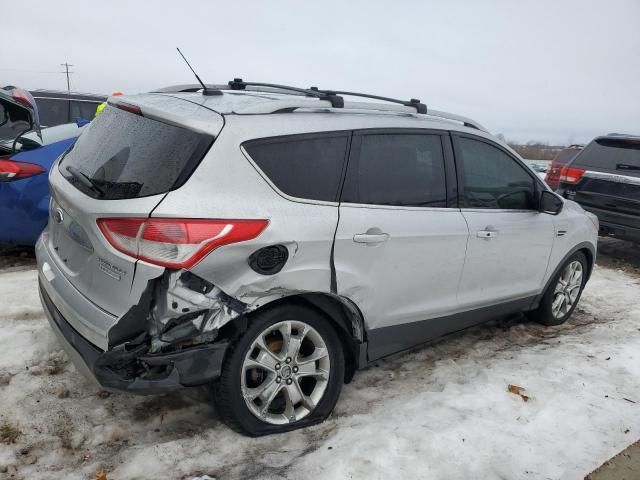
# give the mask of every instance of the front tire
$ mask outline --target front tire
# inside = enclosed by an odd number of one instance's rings
[[[284,432],[322,422],[331,413],[338,399],[344,378],[344,356],[339,338],[329,320],[314,310],[301,305],[291,304],[281,306],[251,315],[248,330],[231,343],[224,362],[220,379],[215,386],[216,405],[225,422],[236,431],[252,436]]]
[[[535,320],[543,325],[552,326],[560,325],[564,323],[568,320],[575,309],[579,301],[587,279],[588,266],[586,256],[581,252],[575,252],[565,263],[550,283],[543,297],[537,310],[531,312],[530,316]]]

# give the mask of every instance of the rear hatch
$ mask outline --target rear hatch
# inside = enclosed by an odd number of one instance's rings
[[[616,223],[640,229],[640,137],[619,137],[609,136],[595,139],[562,171],[561,180],[565,196],[574,200],[598,214],[601,221]]]
[[[52,194],[48,231],[45,237],[50,254],[72,285],[90,301],[115,317],[119,317],[139,301],[141,291],[149,279],[160,274],[163,269],[145,264],[115,249],[107,240],[97,224],[100,218],[147,218],[168,192],[181,187],[197,167],[222,127],[223,121],[220,115],[199,105],[181,99],[160,95],[141,95],[132,97],[118,97],[88,126],[72,148],[65,153],[51,171],[50,180]]]

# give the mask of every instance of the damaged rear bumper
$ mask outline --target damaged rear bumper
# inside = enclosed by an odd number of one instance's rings
[[[54,304],[41,283],[39,289],[43,307],[49,321],[60,342],[79,371],[100,387],[111,390],[120,390],[132,393],[145,394],[161,393],[186,387],[206,384],[218,378],[228,343],[224,341],[189,347],[182,350],[166,353],[148,353],[148,348],[144,344],[136,345],[123,345],[105,352],[95,346],[78,333],[66,320]]]

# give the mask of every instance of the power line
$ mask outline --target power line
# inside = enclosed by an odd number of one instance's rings
[[[27,73],[34,73],[53,74],[57,74],[64,73],[66,72],[52,71],[48,71],[30,70],[18,69],[0,68],[0,71],[16,72]]]
[[[66,74],[67,86],[67,90],[69,94],[70,92],[70,74],[75,73],[69,71],[69,67],[72,67],[73,65],[66,62],[62,64],[59,64],[64,67],[65,67],[65,72],[61,72],[59,73],[64,73]]]

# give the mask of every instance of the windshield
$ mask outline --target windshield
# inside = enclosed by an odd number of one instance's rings
[[[109,105],[98,117],[91,122],[75,144],[61,160],[59,169],[63,176],[77,188],[94,198],[107,199],[122,199],[148,196],[167,192],[182,185],[190,175],[204,155],[213,141],[212,137],[148,118]],[[90,188],[66,168],[71,167],[91,181],[97,188]]]

